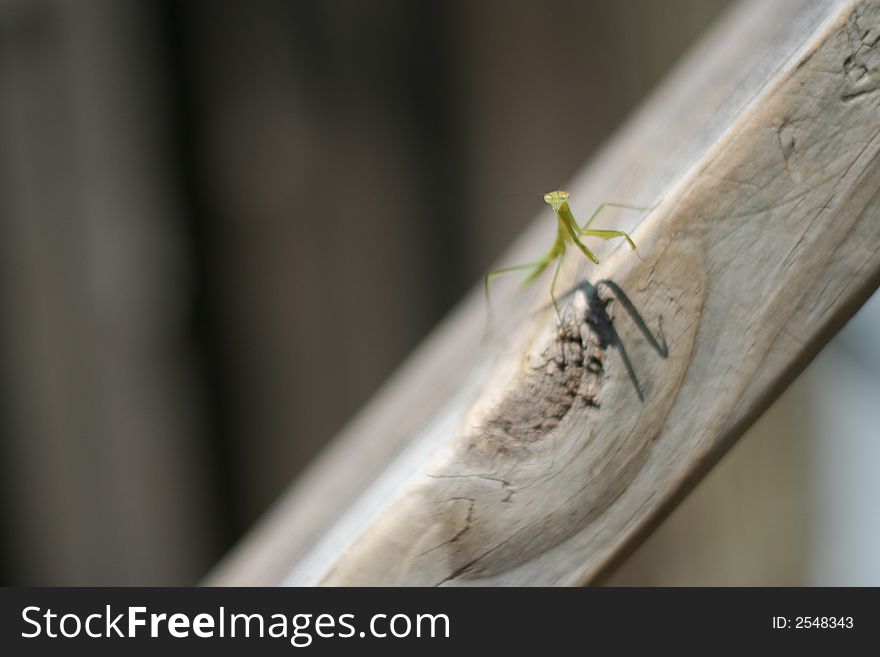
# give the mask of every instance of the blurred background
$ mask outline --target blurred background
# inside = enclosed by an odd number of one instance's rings
[[[0,536],[0,584],[192,584],[198,582],[500,253],[542,206],[540,194],[563,183],[725,9],[727,0],[523,1],[459,1],[0,0]],[[880,310],[876,297],[613,579],[624,584],[880,584],[876,426],[880,426]]]

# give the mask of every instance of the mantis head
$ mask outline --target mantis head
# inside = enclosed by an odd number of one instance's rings
[[[544,201],[553,208],[554,212],[558,212],[562,205],[566,203],[569,197],[569,193],[561,190],[555,190],[544,195]]]

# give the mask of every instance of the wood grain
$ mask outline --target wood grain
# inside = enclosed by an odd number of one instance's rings
[[[485,311],[473,295],[444,323],[252,535],[208,580],[220,584],[576,585],[596,581],[633,548],[742,433],[880,283],[880,2],[743,3],[695,49],[672,77],[568,188],[576,215],[584,217],[603,200],[661,205],[645,219],[625,213],[602,219],[631,232],[639,248],[637,256],[612,243],[597,244],[598,268],[569,256],[561,278],[566,294],[561,325],[548,301],[546,280],[524,291],[510,281],[495,293],[496,329],[487,344],[479,340]],[[549,210],[515,247],[504,263],[530,259],[554,231]]]

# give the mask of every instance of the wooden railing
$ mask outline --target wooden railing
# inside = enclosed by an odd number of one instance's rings
[[[549,302],[549,277],[526,289],[500,279],[493,293],[494,324],[488,340],[480,339],[486,317],[482,296],[475,291],[427,340],[336,441],[207,581],[213,584],[575,585],[594,582],[613,568],[669,512],[799,372],[880,283],[880,3],[839,1],[787,3],[748,2],[729,14],[606,147],[567,187],[576,215],[585,217],[604,200],[659,207],[644,218],[626,211],[602,217],[634,236],[637,254],[616,243],[595,243],[599,266],[570,254],[560,277],[562,322]],[[555,229],[548,209],[499,265],[537,258]]]

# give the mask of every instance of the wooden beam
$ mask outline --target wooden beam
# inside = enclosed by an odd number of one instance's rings
[[[546,279],[527,289],[501,282],[493,296],[496,323],[489,341],[480,341],[485,315],[481,297],[475,292],[439,327],[315,465],[207,581],[216,584],[576,585],[598,581],[646,535],[760,414],[880,283],[880,2],[748,2],[735,8],[568,188],[576,215],[585,217],[604,200],[660,206],[645,218],[629,213],[603,215],[602,223],[630,231],[640,250],[635,255],[617,243],[598,243],[599,267],[570,254],[558,288],[566,291],[561,325],[549,303]],[[547,209],[501,264],[532,260],[553,236],[553,214]]]

